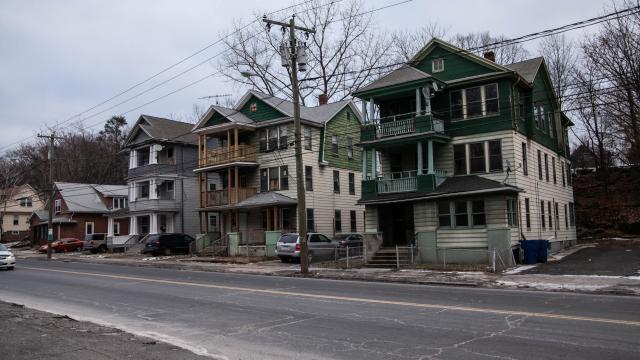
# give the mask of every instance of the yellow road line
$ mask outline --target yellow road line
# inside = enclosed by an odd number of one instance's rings
[[[134,276],[113,275],[96,273],[31,267],[26,267],[22,266],[19,268],[39,271],[65,273],[68,274],[99,277],[109,278],[123,280],[131,280],[184,286],[188,286],[258,293],[276,295],[281,295],[317,299],[346,301],[351,302],[374,304],[392,305],[408,307],[433,309],[494,314],[501,315],[510,315],[563,320],[594,322],[600,323],[621,325],[640,326],[640,321],[625,320],[591,317],[523,311],[516,311],[486,308],[482,308],[465,306],[454,306],[434,304],[384,300],[328,295],[315,294],[280,290],[258,289],[237,286],[219,285],[191,282],[146,278]]]

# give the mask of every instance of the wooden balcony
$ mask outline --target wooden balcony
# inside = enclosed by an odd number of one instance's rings
[[[206,206],[220,206],[231,205],[236,204],[256,194],[258,189],[254,188],[238,188],[236,193],[235,187],[230,189],[224,189],[206,192]]]
[[[433,174],[418,174],[416,170],[408,171],[396,172],[384,175],[374,180],[364,180],[362,183],[362,199],[368,199],[376,198],[379,195],[398,193],[413,192],[423,193],[433,191],[445,180],[446,176],[445,171],[436,169]]]
[[[199,167],[205,167],[228,164],[235,162],[256,162],[256,158],[257,148],[254,146],[242,144],[228,148],[207,149],[201,153],[199,160]]]
[[[361,141],[372,141],[391,138],[399,136],[432,132],[438,134],[444,134],[444,121],[435,118],[431,115],[416,115],[416,113],[410,113],[391,116],[378,119],[372,124],[367,124],[362,127],[361,134]]]

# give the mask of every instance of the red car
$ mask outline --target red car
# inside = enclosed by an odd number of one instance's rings
[[[61,252],[78,251],[82,250],[83,246],[83,241],[78,239],[72,238],[67,238],[63,239],[57,240],[51,243],[51,247],[53,252]],[[40,246],[39,251],[41,253],[47,253],[47,244]]]

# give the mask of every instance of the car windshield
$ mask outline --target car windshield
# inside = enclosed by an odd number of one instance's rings
[[[145,242],[148,243],[154,242],[159,240],[160,236],[158,235],[147,235]]]
[[[298,235],[296,234],[288,234],[290,235],[285,235],[280,238],[279,242],[284,243],[296,243],[298,238]]]
[[[7,247],[5,245],[1,244],[0,244],[0,251],[8,251]]]

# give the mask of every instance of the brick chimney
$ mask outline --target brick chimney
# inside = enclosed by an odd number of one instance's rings
[[[318,102],[321,107],[321,105],[325,105],[327,104],[329,99],[327,94],[322,94],[318,96]]]
[[[484,58],[493,62],[495,62],[495,53],[492,51],[486,51],[488,52],[484,52],[483,55]]]

